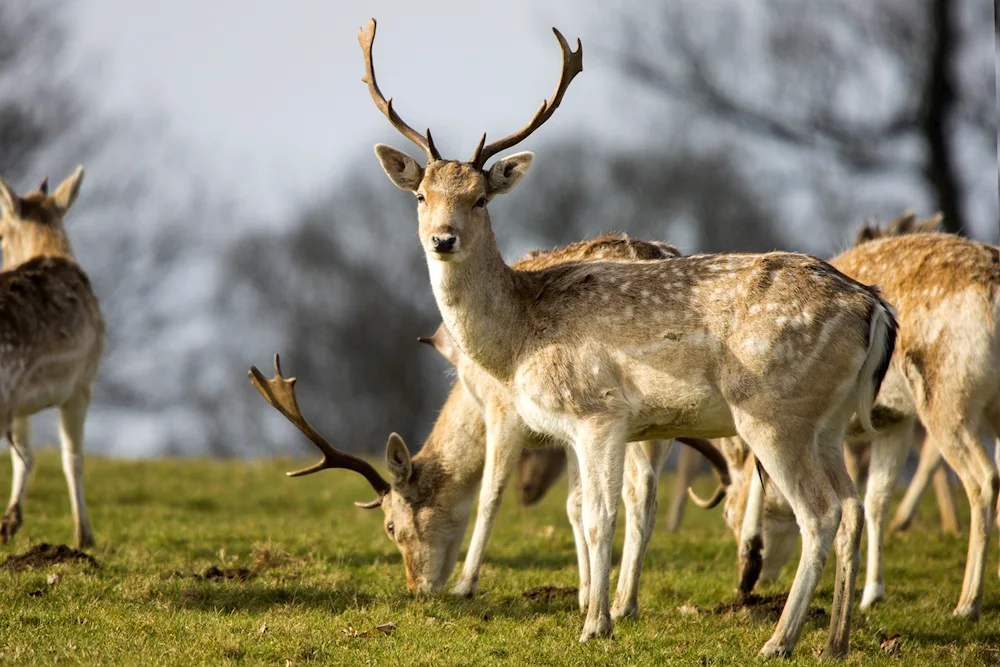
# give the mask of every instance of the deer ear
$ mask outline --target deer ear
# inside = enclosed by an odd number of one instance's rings
[[[440,354],[453,365],[457,367],[459,358],[459,351],[443,322],[431,337],[418,337],[417,341],[430,345]]]
[[[386,463],[392,477],[392,485],[397,486],[405,483],[409,481],[412,471],[411,457],[407,447],[403,439],[397,433],[391,433],[388,439],[386,447]]]
[[[12,217],[19,217],[20,213],[20,199],[15,190],[0,177],[0,207]]]
[[[415,159],[401,151],[384,144],[376,144],[375,152],[385,172],[396,186],[404,190],[416,191],[423,179],[424,170]]]
[[[533,163],[534,155],[530,152],[520,152],[501,159],[492,165],[487,174],[490,194],[505,194],[514,189],[524,176]]]
[[[64,213],[70,208],[77,198],[84,174],[84,169],[82,165],[77,167],[73,174],[59,185],[52,197],[55,203]]]

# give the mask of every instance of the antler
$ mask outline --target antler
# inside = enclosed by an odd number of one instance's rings
[[[376,21],[372,17],[364,29],[359,29],[358,39],[362,49],[365,62],[366,73],[362,81],[368,84],[369,90],[373,100],[379,109],[388,119],[392,125],[406,137],[419,146],[424,152],[428,162],[441,159],[441,156],[434,145],[430,130],[426,129],[426,136],[422,135],[404,122],[392,107],[392,98],[386,99],[379,89],[376,81],[373,64],[372,52],[376,29]]]
[[[702,499],[689,486],[688,494],[694,503],[703,508],[710,509],[718,505],[725,497],[728,487],[731,482],[727,464],[725,458],[713,444],[706,440],[694,438],[677,438],[677,441],[693,448],[707,458],[709,462],[719,477],[721,483],[709,499]]]
[[[335,449],[307,421],[302,415],[297,402],[294,387],[297,378],[285,378],[281,374],[279,354],[274,356],[275,376],[269,380],[253,365],[248,373],[252,384],[268,403],[299,429],[323,454],[323,459],[315,464],[286,474],[291,477],[307,475],[329,468],[339,468],[352,470],[364,476],[378,494],[377,500],[366,503],[354,503],[360,507],[371,508],[379,506],[382,498],[390,491],[391,486],[369,463],[360,458]]]
[[[470,162],[481,170],[485,164],[492,156],[517,144],[525,139],[549,119],[559,105],[570,83],[576,75],[580,73],[583,67],[582,56],[582,42],[577,38],[576,51],[571,50],[570,46],[559,30],[553,27],[553,32],[559,42],[563,57],[563,63],[559,82],[553,95],[550,99],[544,101],[530,122],[518,131],[504,138],[484,146],[486,137],[484,133]]]

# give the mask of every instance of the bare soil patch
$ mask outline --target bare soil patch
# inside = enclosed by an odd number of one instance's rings
[[[0,567],[9,571],[18,572],[30,568],[41,568],[60,563],[73,562],[81,562],[95,568],[100,568],[101,564],[94,558],[86,553],[65,545],[51,545],[44,542],[33,546],[23,553],[10,556],[0,563]]]

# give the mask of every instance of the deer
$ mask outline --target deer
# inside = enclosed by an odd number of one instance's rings
[[[866,609],[886,598],[883,570],[883,548],[890,496],[919,424],[927,431],[925,477],[940,454],[961,480],[971,508],[969,545],[962,588],[954,616],[974,620],[980,617],[989,536],[995,521],[1000,474],[977,438],[982,425],[999,438],[1000,432],[1000,248],[944,233],[933,233],[904,228],[891,228],[894,233],[872,235],[870,229],[859,238],[859,243],[831,260],[832,265],[860,281],[878,283],[886,296],[898,309],[900,329],[892,362],[872,413],[879,435],[872,440],[870,468],[865,500],[868,536],[866,580],[860,608]],[[771,489],[764,475],[753,475],[754,462],[740,442],[720,447],[730,467],[731,486],[724,515],[748,559],[741,563],[741,582],[751,590],[758,571],[775,577],[798,537],[788,503],[779,488]],[[854,427],[848,437],[860,436]],[[757,540],[756,549],[745,545]]]
[[[841,443],[854,413],[871,432],[870,410],[892,355],[897,327],[893,310],[875,288],[850,279],[819,258],[796,253],[694,255],[654,261],[594,262],[562,265],[539,271],[518,271],[503,261],[487,210],[491,199],[512,192],[531,166],[535,155],[526,151],[501,157],[487,168],[488,160],[525,140],[551,118],[582,65],[582,42],[573,49],[558,30],[553,29],[564,57],[556,90],[521,130],[488,144],[484,134],[469,161],[443,160],[428,129],[423,135],[405,123],[376,83],[372,59],[375,20],[359,31],[369,94],[389,123],[424,152],[424,164],[398,149],[379,143],[374,151],[390,181],[416,198],[418,239],[426,257],[432,291],[447,330],[462,353],[506,387],[525,426],[573,448],[579,467],[590,579],[588,611],[579,640],[583,642],[613,634],[609,589],[611,548],[629,441],[742,435],[792,505],[803,536],[802,558],[789,596],[772,636],[759,651],[763,657],[790,655],[800,637],[806,611],[831,548],[837,552],[837,573],[826,654],[836,658],[847,654],[864,508],[845,467]],[[487,460],[502,456],[507,439],[487,440]],[[495,484],[486,471],[482,484]]]
[[[432,337],[418,339],[431,345],[455,367],[462,382],[483,409],[487,425],[487,458],[483,478],[490,481],[481,486],[476,522],[461,576],[451,592],[455,595],[466,597],[477,593],[480,569],[505,486],[519,455],[526,450],[538,449],[536,439],[546,437],[531,431],[519,415],[506,388],[467,357],[453,341],[446,327],[443,323]],[[638,618],[637,590],[645,551],[653,529],[659,473],[670,451],[669,442],[645,441],[637,448],[631,448],[626,461],[629,471],[622,495],[625,500],[627,529],[622,572],[611,613],[613,619]],[[572,244],[564,249],[546,253],[535,251],[513,265],[520,271],[538,271],[571,260],[656,260],[679,256],[678,249],[660,242],[620,240],[609,248],[610,239],[606,236],[590,242]],[[589,601],[589,552],[583,532],[578,462],[571,456],[565,458],[570,478],[567,513],[574,532],[580,576],[579,601],[581,611],[586,611]],[[727,485],[724,461],[719,453],[705,440],[678,438],[682,442],[707,456],[720,476],[720,489]],[[504,447],[491,447],[490,443],[505,437]]]
[[[85,171],[81,165],[49,195],[47,177],[37,189],[22,196],[9,184],[0,178],[0,231],[3,262],[0,279],[0,431],[6,435],[12,449],[12,494],[0,527],[0,538],[6,545],[23,525],[22,507],[27,481],[35,464],[30,439],[30,416],[51,407],[58,407],[63,468],[69,492],[77,549],[94,547],[95,541],[85,502],[83,480],[85,419],[105,342],[105,326],[98,301],[88,277],[76,259],[64,226],[64,217],[77,199]]]
[[[318,464],[288,473],[295,477],[330,469],[349,469],[364,475],[377,495],[375,501],[358,503],[363,509],[383,509],[385,533],[398,547],[404,563],[408,591],[427,595],[443,588],[456,564],[474,500],[486,463],[486,440],[488,436],[484,412],[467,384],[476,382],[475,369],[465,368],[464,381],[455,382],[424,445],[413,457],[399,434],[390,435],[386,447],[387,480],[367,461],[336,449],[312,427],[301,413],[294,390],[295,378],[284,378],[276,355],[274,377],[266,378],[255,366],[250,369],[251,384],[276,409],[301,430],[324,455]],[[623,497],[627,507],[626,520],[629,525],[619,581],[621,615],[637,616],[640,566],[652,528],[651,514],[655,512],[655,476],[642,474],[647,466],[658,472],[669,451],[669,442],[639,442],[629,453],[634,462],[627,474]],[[657,258],[679,254],[675,248],[664,243],[633,240],[622,234],[607,234],[549,251],[532,251],[514,266],[540,267],[573,261],[608,259]],[[445,331],[439,329],[434,336],[420,338],[462,371],[464,362]],[[686,439],[687,444],[698,449],[715,467],[723,481],[728,483],[725,460],[706,440]],[[586,547],[579,529],[579,488],[571,484],[567,507],[577,544],[578,556]],[[541,437],[530,434],[522,444],[526,447],[544,447],[550,444]],[[480,548],[473,575],[477,580],[483,552]],[[478,382],[490,381],[480,375]]]

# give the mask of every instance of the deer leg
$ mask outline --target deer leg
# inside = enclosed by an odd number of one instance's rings
[[[625,504],[626,526],[625,542],[615,599],[611,611],[612,620],[638,617],[638,598],[639,584],[646,550],[655,525],[659,473],[670,451],[672,441],[645,441],[630,444],[626,455],[624,485],[622,496]]]
[[[848,472],[843,459],[843,446],[844,428],[821,434],[818,448],[819,458],[840,504],[840,523],[834,542],[836,553],[836,571],[828,641],[823,656],[829,658],[844,658],[848,652],[855,587],[860,561],[859,550],[866,511],[859,497],[856,485]],[[867,478],[867,496],[879,483],[880,471],[873,444]],[[847,423],[846,417],[841,423]]]
[[[893,488],[898,479],[904,463],[911,448],[914,423],[911,419],[897,426],[890,432],[873,439],[871,446],[871,462],[865,501],[868,540],[867,551],[866,581],[860,607],[865,610],[885,598],[883,563],[883,553],[886,521]]]
[[[996,466],[989,459],[979,441],[974,428],[968,426],[976,421],[965,417],[952,406],[941,406],[927,415],[920,415],[922,421],[947,462],[955,471],[962,483],[969,501],[971,520],[968,553],[961,595],[953,615],[976,620],[981,612],[984,578],[989,537],[995,517],[999,482]]]
[[[63,468],[69,490],[71,506],[75,529],[75,538],[77,549],[93,547],[95,543],[84,498],[83,475],[84,454],[83,449],[84,424],[90,400],[90,388],[80,388],[66,403],[60,405],[60,436]]]
[[[622,490],[626,445],[624,433],[614,426],[586,431],[578,437],[576,444],[579,459],[583,496],[583,521],[585,535],[590,557],[591,586],[588,613],[580,639],[583,643],[593,638],[611,636],[613,625],[609,608],[609,585],[612,545],[614,537],[618,500]]]
[[[577,557],[580,582],[578,592],[578,600],[581,613],[586,613],[589,605],[590,587],[590,558],[583,526],[583,498],[578,459],[575,450],[568,449],[566,458],[568,482],[569,489],[566,507],[568,518],[574,535]]]
[[[763,515],[764,493],[763,483],[760,474],[754,469],[748,482],[749,486],[748,497],[739,535],[738,556],[739,578],[738,589],[741,596],[751,594],[760,576],[763,565]]]
[[[841,502],[817,454],[815,433],[782,428],[781,420],[758,422],[747,413],[741,411],[735,415],[740,436],[748,443],[752,443],[752,449],[779,490],[783,493],[794,513],[802,534],[802,554],[788,598],[773,634],[759,652],[762,657],[789,656],[800,636],[808,608],[841,522]],[[839,466],[844,466],[841,452]],[[858,500],[858,517],[862,514]],[[850,480],[844,467],[844,478]],[[838,442],[838,452],[843,450]]]
[[[890,525],[890,531],[901,532],[907,530],[918,511],[920,499],[936,473],[943,461],[939,450],[926,435],[920,451],[918,466]]]
[[[955,536],[961,533],[958,522],[958,515],[953,496],[948,467],[944,464],[942,459],[941,463],[934,472],[932,481],[939,512],[942,532]],[[934,450],[938,451],[937,447],[932,445]]]
[[[702,463],[702,458],[693,448],[685,446],[680,448],[677,464],[676,478],[666,520],[666,527],[668,531],[675,532],[679,530],[687,500],[687,489],[697,475]]]
[[[0,538],[5,545],[15,535],[22,523],[22,504],[27,482],[34,465],[34,454],[31,448],[30,437],[30,420],[27,416],[12,419],[10,428],[9,439],[11,448],[12,470],[12,484],[10,500],[9,504],[0,526]]]
[[[460,577],[452,592],[455,596],[469,597],[476,593],[486,546],[502,500],[502,496],[508,480],[519,459],[526,437],[523,426],[516,414],[509,414],[507,409],[489,405],[485,411],[486,423],[486,457],[474,530]]]

